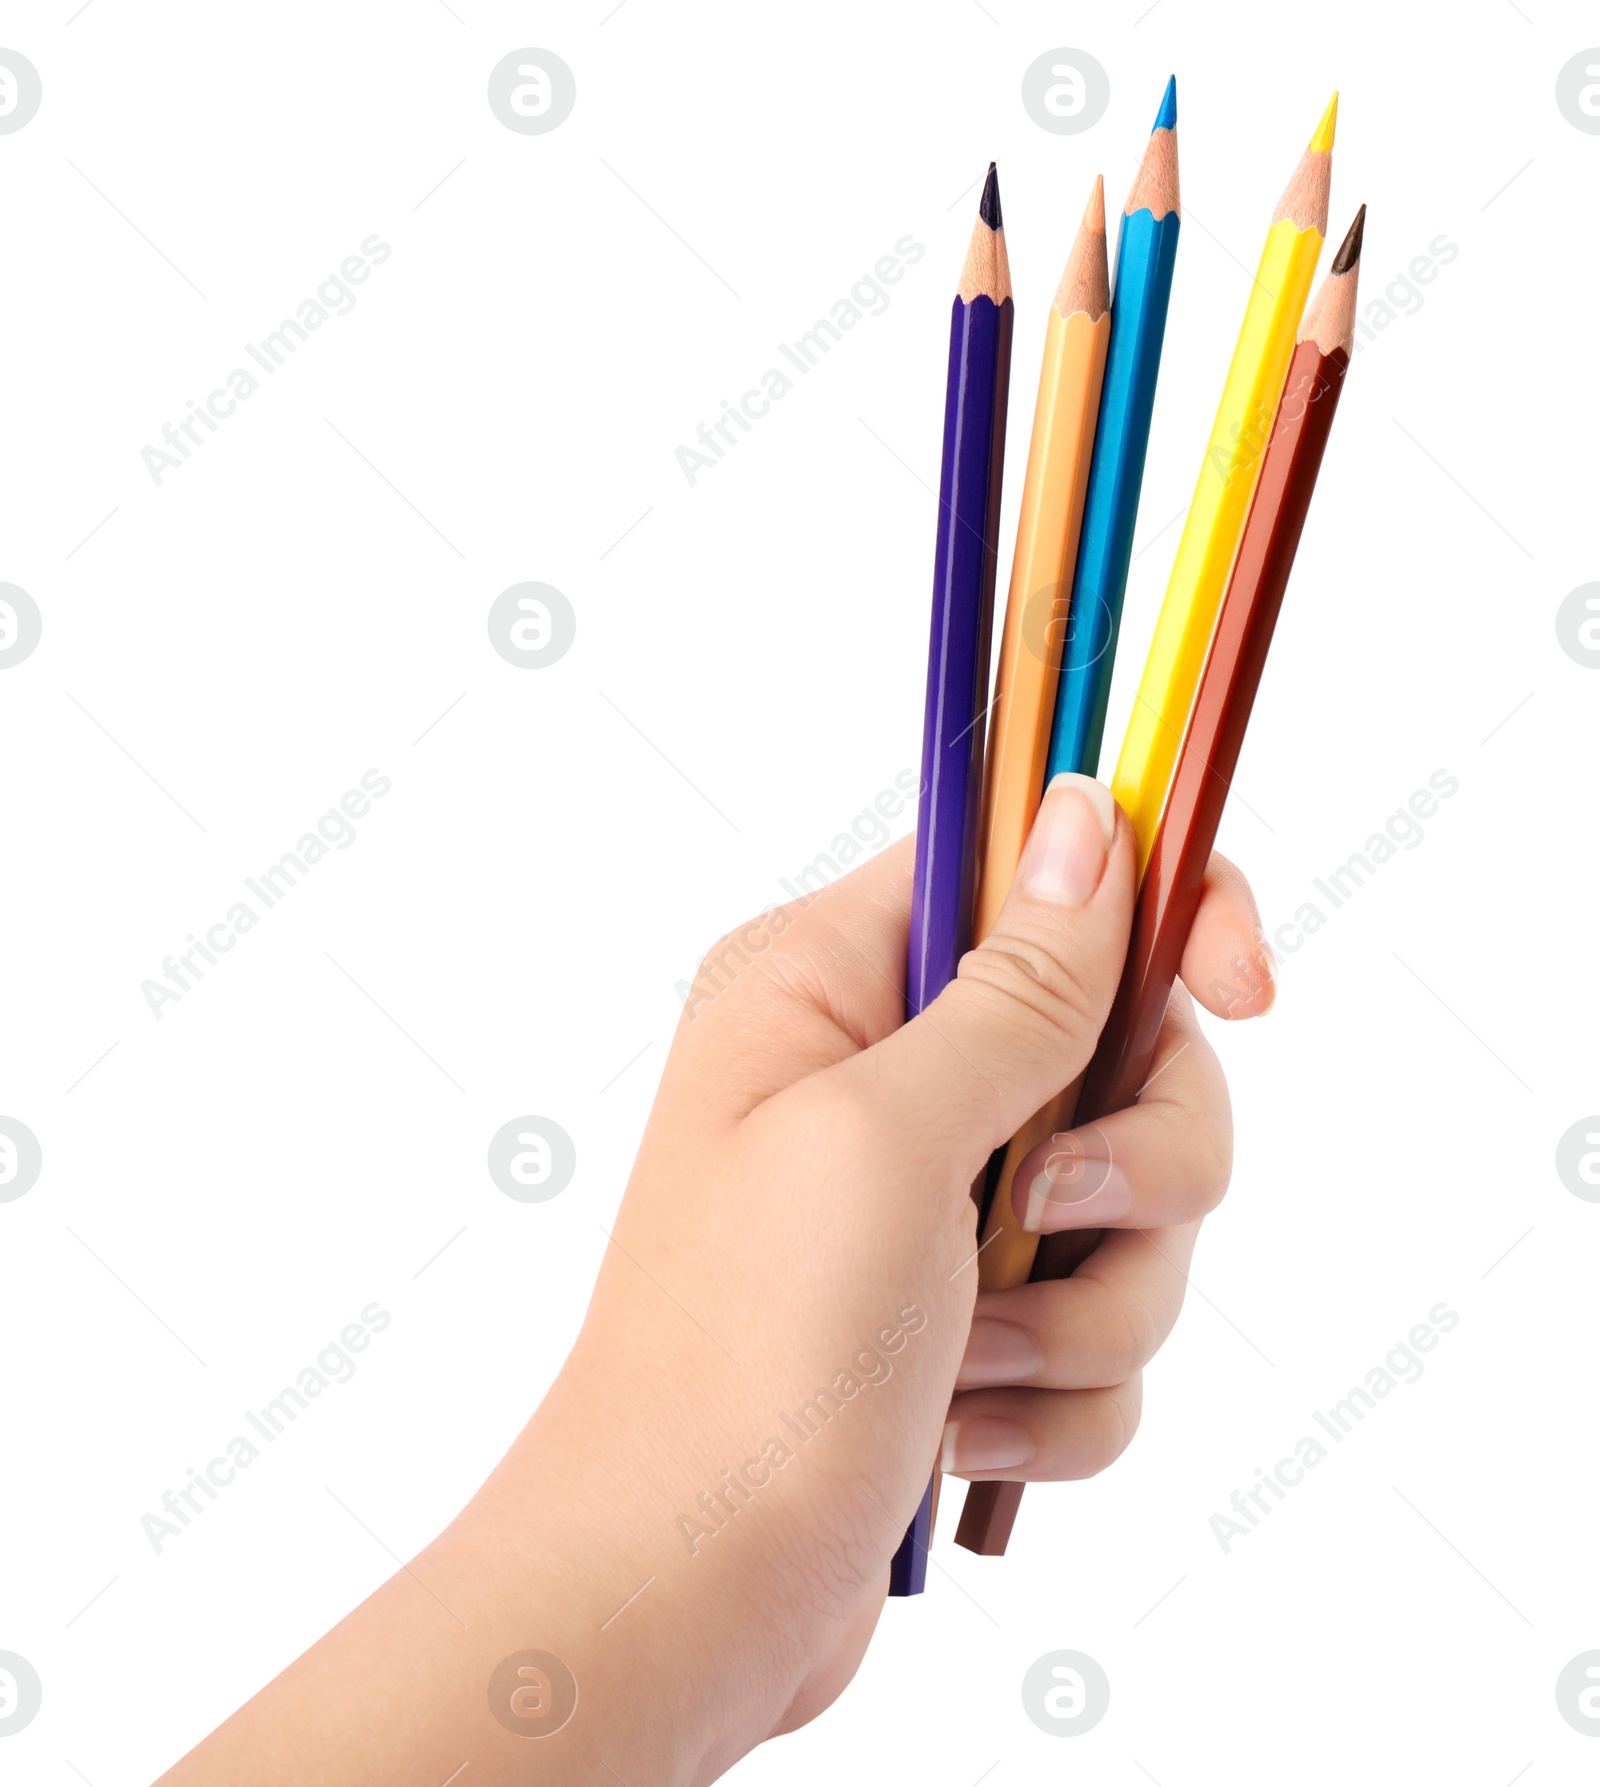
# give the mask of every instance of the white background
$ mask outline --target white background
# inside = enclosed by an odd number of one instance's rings
[[[1046,307],[1094,172],[1119,204],[1169,72],[1178,73],[1185,220],[1108,739],[1116,743],[1178,533],[1200,457],[1270,210],[1333,86],[1342,93],[1330,234],[1367,200],[1366,296],[1446,235],[1460,254],[1356,359],[1222,834],[1276,928],[1437,769],[1461,789],[1284,967],[1272,1018],[1221,1037],[1239,1131],[1234,1190],[1203,1236],[1184,1321],[1148,1377],[1143,1433],[1099,1481],[1031,1491],[1008,1559],[976,1560],[940,1536],[928,1596],[889,1608],[859,1679],[825,1719],[747,1760],[743,1779],[1143,1783],[1434,1778],[1487,1787],[1592,1780],[1600,1751],[1557,1715],[1556,1673],[1600,1640],[1593,1436],[1600,1213],[1558,1180],[1556,1141],[1597,1106],[1592,929],[1597,674],[1563,655],[1552,623],[1562,596],[1594,576],[1591,402],[1597,140],[1557,112],[1556,71],[1600,35],[1591,10],[1539,0],[1309,10],[1165,0],[1062,10],[1017,0],[820,9],[419,0],[256,8],[55,0],[7,7],[1,37],[41,70],[43,107],[0,147],[6,371],[1,569],[44,613],[39,650],[0,678],[5,853],[0,1106],[41,1138],[41,1179],[0,1213],[5,1456],[0,1639],[43,1677],[45,1710],[0,1750],[5,1780],[117,1787],[150,1779],[355,1603],[456,1512],[534,1405],[575,1332],[689,975],[713,936],[771,900],[918,752],[947,316],[985,162],[998,157],[1018,303],[1003,582]],[[158,1557],[139,1522],[372,1300],[394,1316],[359,1364]],[[928,251],[872,316],[691,489],[672,454],[907,232]],[[374,766],[394,785],[337,851],[157,1022],[139,987]],[[1426,1364],[1227,1556],[1207,1523],[1442,1300],[1461,1316]],[[336,317],[158,488],[139,455],[373,232],[394,252]],[[487,606],[520,579],[554,583],[577,611],[577,645],[551,669],[515,670],[489,649]],[[1017,1692],[1030,1662],[1062,1646],[1090,1652],[1112,1679],[1110,1715],[1073,1741],[1036,1731]],[[549,1204],[511,1203],[486,1174],[488,1137],[519,1113],[557,1120],[576,1140],[577,1177]],[[1058,44],[1089,50],[1110,72],[1110,111],[1083,136],[1047,135],[1019,103],[1023,68]],[[576,71],[577,108],[548,136],[507,131],[485,103],[488,70],[521,45],[553,49]]]

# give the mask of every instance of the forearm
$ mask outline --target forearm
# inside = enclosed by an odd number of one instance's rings
[[[731,1690],[747,1719],[751,1700],[719,1645],[734,1624],[726,1614],[738,1586],[719,1581],[716,1559],[674,1554],[670,1512],[652,1506],[613,1457],[575,1440],[559,1406],[541,1411],[479,1494],[445,1532],[163,1777],[163,1787],[280,1787],[283,1782],[383,1787],[410,1780],[436,1787],[473,1765],[467,1780],[606,1781],[668,1783],[706,1780],[733,1758],[710,1754],[732,1741],[735,1756],[765,1733],[735,1736],[716,1708]],[[717,1622],[697,1617],[707,1594],[724,1609]]]

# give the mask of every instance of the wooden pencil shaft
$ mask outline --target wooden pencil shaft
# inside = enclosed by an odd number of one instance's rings
[[[1158,219],[1145,208],[1122,218],[1111,328],[1093,461],[1091,466],[1045,778],[1064,772],[1097,773],[1163,344],[1180,224],[1176,209]]]
[[[1086,1079],[1077,1119],[1081,1124],[1132,1104],[1148,1076],[1166,1007],[1199,900],[1204,879],[1350,359],[1342,347],[1324,356],[1314,340],[1296,347],[1286,379],[1273,438],[1269,444],[1162,821],[1141,887],[1122,981]]]
[[[976,858],[974,847],[981,793],[1007,382],[1013,305],[980,295],[969,304],[957,297],[953,307],[936,562],[923,733],[922,772],[906,1002],[907,1016],[918,1014],[953,979],[961,954],[969,947]]]
[[[1066,316],[1051,309],[1007,603],[994,708],[994,741],[987,765],[982,848],[973,941],[981,942],[991,929],[1006,898],[1042,793],[1060,658],[1060,646],[1080,528],[1110,328],[1106,314],[1093,319],[1080,310]]]
[[[979,1555],[996,1556],[1004,1555],[1022,1499],[1023,1483],[1010,1481],[988,1480],[969,1484],[955,1535],[955,1543]]]

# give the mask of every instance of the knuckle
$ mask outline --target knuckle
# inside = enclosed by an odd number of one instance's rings
[[[831,1138],[835,1147],[842,1146],[852,1152],[869,1142],[882,1120],[874,1124],[870,1091],[851,1075],[824,1074],[803,1079],[791,1086],[786,1093],[788,1123],[807,1145],[822,1138]]]
[[[1047,1338],[1047,1353],[1053,1360],[1070,1361],[1066,1368],[1081,1386],[1113,1391],[1135,1376],[1159,1349],[1166,1336],[1166,1325],[1158,1313],[1140,1298],[1089,1277],[1078,1277],[1029,1288],[1060,1293],[1059,1298],[1041,1304],[1045,1319],[1037,1323]]]
[[[980,947],[969,952],[960,963],[957,978],[988,988],[1009,1002],[1022,1006],[1053,1029],[1078,1031],[1100,1020],[1099,1000],[1084,983],[1082,977],[1054,949],[1035,940],[1011,934],[992,934]]]
[[[1119,1306],[1120,1334],[1120,1357],[1125,1361],[1128,1372],[1137,1372],[1156,1354],[1164,1338],[1161,1325],[1153,1311],[1141,1301],[1130,1297],[1122,1300]]]
[[[1191,1180],[1201,1214],[1209,1214],[1222,1202],[1231,1181],[1232,1157],[1231,1138],[1225,1133],[1201,1131],[1194,1138],[1194,1154],[1191,1172]]]
[[[1141,1381],[1137,1374],[1125,1383],[1105,1392],[1100,1399],[1099,1418],[1093,1446],[1093,1471],[1098,1474],[1121,1458],[1131,1444],[1138,1430],[1142,1409]]]
[[[715,940],[701,957],[689,986],[686,1006],[690,1016],[697,1016],[764,961],[786,928],[784,908],[777,908],[734,926]]]
[[[878,1185],[895,1169],[899,1140],[871,1089],[853,1074],[812,1076],[790,1087],[785,1096],[785,1129],[791,1146],[801,1149],[820,1171],[834,1170],[864,1185]]]

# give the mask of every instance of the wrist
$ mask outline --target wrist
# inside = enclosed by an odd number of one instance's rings
[[[740,1549],[690,1548],[682,1534],[670,1484],[678,1470],[663,1444],[614,1404],[578,1388],[570,1378],[557,1386],[472,1503],[432,1550],[450,1553],[448,1572],[499,1584],[492,1619],[508,1658],[535,1651],[560,1665],[529,1658],[534,1674],[519,1679],[514,1665],[485,1684],[501,1726],[522,1738],[537,1779],[604,1779],[608,1767],[624,1780],[692,1784],[713,1779],[773,1730],[793,1690],[771,1638],[772,1596],[756,1594]],[[570,1706],[560,1728],[538,1735]]]

